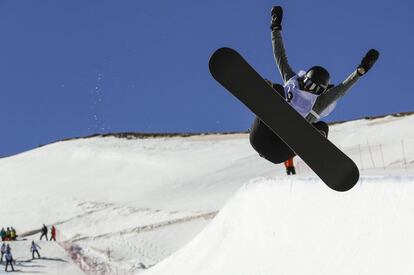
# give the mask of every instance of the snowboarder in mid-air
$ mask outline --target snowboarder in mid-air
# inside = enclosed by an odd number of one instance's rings
[[[328,136],[328,125],[320,119],[332,112],[336,105],[337,100],[346,94],[346,93],[357,81],[361,77],[367,73],[375,63],[379,56],[379,52],[374,49],[369,50],[356,68],[343,82],[338,85],[331,84],[329,72],[324,68],[320,66],[315,66],[306,71],[300,71],[296,73],[292,70],[288,62],[281,34],[282,27],[283,9],[279,6],[274,6],[271,11],[271,28],[273,52],[275,60],[281,75],[284,85],[275,84],[269,83],[294,109],[317,129],[326,137]],[[273,163],[281,163],[295,156],[295,154],[282,140],[256,116],[250,132],[250,141],[252,146],[261,156]]]

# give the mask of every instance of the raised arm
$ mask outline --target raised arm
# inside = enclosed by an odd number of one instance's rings
[[[313,113],[320,114],[330,105],[346,94],[349,90],[359,79],[362,76],[370,70],[375,63],[379,56],[379,52],[374,49],[370,49],[367,53],[363,58],[355,71],[352,72],[342,83],[327,90],[323,95],[319,96],[313,108]],[[312,114],[309,114],[306,118],[308,121],[313,122],[319,119],[319,118]]]
[[[285,83],[296,74],[294,72],[291,68],[288,62],[283,42],[281,33],[282,27],[281,25],[283,16],[283,9],[279,6],[274,6],[271,11],[271,25],[270,27],[272,31],[272,44],[274,57],[283,81]]]

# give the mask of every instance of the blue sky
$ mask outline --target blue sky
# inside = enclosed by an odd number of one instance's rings
[[[140,132],[187,132],[244,131],[248,129],[254,116],[212,79],[208,71],[208,58],[214,50],[223,46],[233,47],[242,53],[261,75],[276,82],[281,81],[272,56],[269,25],[269,13],[273,5],[284,6],[283,36],[290,64],[296,70],[305,69],[313,65],[322,65],[330,71],[333,82],[338,83],[352,72],[368,49],[375,48],[382,54],[378,63],[340,102],[328,121],[344,120],[414,110],[414,92],[410,85],[413,56],[413,1],[407,1],[278,1],[217,0],[201,1],[180,0],[172,1],[135,1],[75,0],[67,1],[47,0],[39,1],[9,0],[0,2],[0,156],[10,155],[61,139],[100,133],[133,131]]]

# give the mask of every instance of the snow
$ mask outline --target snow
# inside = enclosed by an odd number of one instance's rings
[[[16,272],[20,272],[28,274],[34,274],[38,273],[54,275],[58,274],[63,275],[73,275],[84,274],[80,268],[74,265],[70,257],[63,248],[54,242],[44,241],[35,241],[40,246],[39,253],[42,259],[38,259],[35,253],[35,259],[32,259],[31,246],[31,241],[18,241],[8,242],[12,249],[11,251],[14,259],[16,260],[16,264],[13,265]],[[11,268],[9,265],[8,269],[10,272]],[[2,271],[0,271],[3,275]]]
[[[414,240],[412,236],[414,224],[410,219],[414,210],[412,198],[414,194],[414,176],[398,177],[363,178],[357,187],[346,193],[335,193],[328,189],[317,181],[309,182],[309,180],[259,179],[243,186],[237,193],[223,208],[214,220],[193,240],[177,253],[144,274],[295,274],[412,274],[414,267]]]
[[[0,159],[0,190],[13,190],[2,194],[0,202],[0,227],[14,226],[20,234],[40,228],[43,223],[56,226],[58,230],[58,243],[47,243],[51,248],[49,258],[59,258],[65,261],[35,260],[42,264],[42,272],[61,273],[72,268],[90,274],[351,274],[412,274],[414,267],[411,262],[414,244],[410,234],[414,226],[410,219],[414,210],[414,201],[410,200],[414,191],[414,115],[352,121],[331,126],[329,138],[352,158],[360,168],[361,180],[350,192],[338,193],[327,188],[300,159],[295,159],[298,175],[286,177],[283,165],[274,165],[260,158],[250,146],[247,134],[211,135],[133,139],[124,139],[113,137],[98,137],[61,141],[14,156]],[[40,236],[28,234],[27,241],[11,242],[12,247],[16,253],[26,254],[25,243]],[[22,271],[28,273],[40,270],[27,264]]]

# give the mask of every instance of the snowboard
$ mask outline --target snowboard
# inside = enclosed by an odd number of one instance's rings
[[[214,79],[218,82],[247,107],[258,117],[278,136],[314,171],[327,186],[336,191],[347,191],[353,187],[357,182],[359,178],[359,171],[354,162],[326,138],[295,110],[287,103],[285,99],[264,80],[247,62],[238,52],[230,48],[221,48],[214,52],[209,61],[209,69]]]

